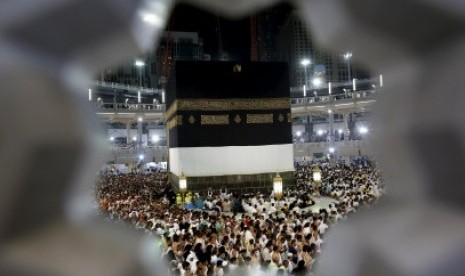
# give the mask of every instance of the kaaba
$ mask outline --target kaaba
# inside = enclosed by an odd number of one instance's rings
[[[188,190],[200,191],[212,188],[227,188],[231,191],[248,192],[272,189],[272,178],[279,172],[285,186],[293,183],[294,159],[292,139],[288,63],[272,62],[218,62],[178,61],[167,87],[167,110],[166,114],[169,152],[169,168],[173,185],[177,187],[178,178],[183,173],[188,179]]]

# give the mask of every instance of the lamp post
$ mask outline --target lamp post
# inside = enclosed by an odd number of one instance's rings
[[[321,182],[321,170],[317,165],[313,170],[313,181],[314,185],[315,193],[317,196],[320,196],[319,190]]]
[[[296,139],[295,137],[296,142],[302,141],[301,140],[302,132],[301,131],[297,131],[296,130],[295,135]]]
[[[352,53],[350,52],[346,52],[343,56],[347,63],[348,73],[348,81],[352,80],[351,79],[351,75],[350,60],[352,56]]]
[[[185,200],[185,195],[187,191],[187,179],[183,172],[182,172],[180,176],[179,177],[179,190],[182,196],[182,204],[184,204]]]
[[[337,160],[336,156],[335,155],[335,151],[336,153],[335,147],[331,146],[328,149],[328,155],[330,162],[331,165],[333,165],[335,160]]]
[[[315,77],[312,79],[312,83],[314,88],[318,88],[322,83],[322,79],[319,77]]]
[[[306,97],[307,80],[307,66],[311,64],[311,61],[308,59],[306,58],[301,61],[301,64],[304,68],[304,81],[303,92],[303,96]]]
[[[273,190],[274,196],[278,201],[282,198],[283,194],[283,186],[282,179],[279,174],[280,173],[276,173],[276,175],[273,179]]]
[[[155,144],[159,142],[160,141],[160,137],[158,135],[154,135],[153,137],[152,135],[152,143]]]
[[[136,60],[134,64],[135,64],[136,67],[138,67],[139,79],[139,83],[141,88],[143,86],[142,83],[142,67],[145,66],[145,62],[141,60]],[[138,104],[142,103],[141,102],[141,91],[138,91]]]
[[[137,146],[138,148],[142,148],[143,144],[142,138],[143,132],[143,119],[142,117],[138,117],[137,122]]]
[[[360,136],[361,139],[358,142],[358,152],[359,156],[362,156],[361,149],[361,144],[360,146],[362,139],[362,137],[366,134],[368,133],[368,128],[363,126],[359,127],[358,129]]]
[[[317,142],[321,142],[322,138],[320,137],[323,136],[324,132],[324,131],[320,129],[321,130],[317,130],[317,134],[318,138],[317,137]]]

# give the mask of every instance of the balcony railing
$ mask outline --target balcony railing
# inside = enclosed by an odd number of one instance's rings
[[[291,107],[296,108],[308,106],[312,106],[330,104],[334,104],[337,106],[338,102],[342,105],[356,102],[360,99],[366,99],[372,97],[376,94],[376,90],[366,90],[364,91],[348,92],[344,94],[337,94],[333,95],[319,96],[295,98],[291,98]],[[140,113],[147,112],[157,113],[166,111],[166,104],[154,103],[150,104],[144,103],[138,104],[123,102],[105,102],[98,100],[94,103],[99,112],[111,111],[112,112],[136,112]]]
[[[123,110],[125,111],[146,112],[163,112],[167,109],[166,108],[165,104],[128,104],[124,103],[104,102],[96,102],[96,106],[98,111],[119,111]]]
[[[135,86],[125,84],[110,82],[100,81],[96,80],[93,84],[98,87],[116,89],[123,90],[131,92],[153,93],[157,94],[162,92],[162,90],[160,89],[149,88],[145,87]]]
[[[131,147],[115,147],[111,149],[111,152],[115,154],[154,154],[167,153],[167,147],[165,146],[155,146],[151,147],[145,147],[141,148]]]
[[[354,100],[366,98],[374,96],[377,92],[374,90],[366,90],[362,91],[349,92],[340,94],[321,96],[304,97],[296,98],[291,98],[291,106],[300,106],[302,105],[328,103],[339,101],[346,101],[350,99]]]
[[[305,156],[310,157],[316,154],[325,154],[329,153],[329,148],[332,147],[335,149],[335,155],[340,156],[351,157],[363,155],[374,155],[366,140],[347,140],[332,143],[326,142],[318,142],[294,144],[294,154],[296,158],[301,158]],[[164,146],[153,146],[155,147],[132,148],[113,148],[107,155],[107,161],[112,161],[116,163],[122,163],[142,161],[145,162],[159,162],[168,160],[168,147]],[[144,160],[139,160],[139,156],[144,155]]]
[[[330,142],[310,142],[308,143],[304,143],[294,144],[294,148],[297,150],[312,149],[327,148],[330,146]],[[357,147],[363,144],[367,144],[365,140],[344,140],[346,141],[341,141],[333,142],[331,145],[335,147]]]

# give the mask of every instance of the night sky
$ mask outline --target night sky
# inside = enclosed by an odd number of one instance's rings
[[[207,11],[197,9],[184,4],[176,6],[172,15],[170,27],[169,25],[166,30],[178,31],[198,32],[204,43],[204,52],[211,55],[213,60],[218,59],[218,49],[217,16]],[[220,24],[223,52],[228,52],[230,60],[237,60],[241,61],[250,60],[250,20],[248,16],[240,20],[232,21],[220,18]]]

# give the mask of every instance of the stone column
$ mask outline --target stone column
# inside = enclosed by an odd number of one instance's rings
[[[329,112],[328,110],[329,124],[329,142],[330,146],[333,146],[334,140],[334,114],[332,110],[330,110]]]
[[[143,121],[139,120],[138,119],[137,126],[137,141],[138,145],[136,145],[140,148],[141,148],[143,143],[142,138]]]
[[[132,140],[131,139],[130,133],[131,127],[131,123],[129,122],[126,123],[127,135],[127,146],[129,146]]]
[[[344,114],[343,117],[343,126],[344,140],[348,140],[350,136],[349,123],[349,118],[350,114]]]

